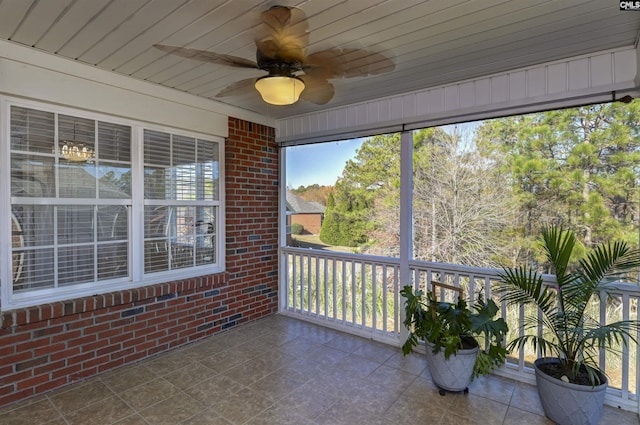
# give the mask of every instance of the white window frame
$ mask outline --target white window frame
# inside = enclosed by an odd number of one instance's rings
[[[181,280],[225,271],[225,189],[224,138],[160,125],[155,125],[108,115],[89,112],[77,109],[5,96],[0,96],[0,281],[1,311],[128,289],[175,280]],[[11,190],[10,136],[11,132],[10,113],[11,106],[16,106],[128,126],[131,127],[131,167],[132,177],[129,222],[129,274],[127,278],[122,278],[71,285],[55,288],[40,289],[14,293],[13,288],[11,218],[12,197]],[[219,163],[218,200],[210,203],[216,210],[215,234],[216,238],[215,258],[213,264],[190,267],[148,274],[144,272],[144,145],[143,136],[144,130],[159,131],[217,143]],[[87,203],[86,199],[80,198],[70,203],[77,204]],[[101,202],[98,198],[88,202],[93,204]],[[34,198],[31,203],[38,204],[38,198]],[[122,204],[128,204],[129,200],[123,200]]]

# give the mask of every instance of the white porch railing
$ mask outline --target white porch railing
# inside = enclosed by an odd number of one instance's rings
[[[328,251],[288,247],[281,249],[280,313],[397,346],[401,345],[405,334],[402,326],[401,315],[403,304],[399,291],[406,283],[400,281],[400,261],[395,258],[361,255]],[[415,288],[430,289],[429,282],[436,281],[463,288],[472,304],[481,291],[485,298],[493,296],[491,289],[498,281],[498,270],[449,264],[418,261],[409,261],[410,282]],[[640,386],[640,352],[637,344],[630,342],[627,346],[622,346],[616,355],[601,353],[600,362],[609,376],[608,404],[640,413],[637,390]],[[625,319],[638,319],[638,306],[640,298],[640,286],[627,284],[617,284],[610,287],[611,297],[605,302],[594,301],[592,314],[603,322]],[[533,383],[534,379],[531,366],[538,353],[528,351],[512,353],[507,365],[497,373],[521,381]],[[515,337],[520,324],[524,322],[525,308],[501,305],[501,314],[509,324],[511,336]],[[553,276],[544,276],[549,283],[553,283]]]

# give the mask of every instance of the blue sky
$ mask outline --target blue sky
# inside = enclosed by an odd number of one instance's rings
[[[355,157],[356,151],[367,138],[359,138],[334,142],[329,142],[290,147],[286,151],[286,159],[287,187],[295,188],[317,184],[323,186],[333,186],[337,180],[342,174],[346,161]],[[440,127],[445,131],[450,134],[457,128],[465,138],[472,137],[474,130],[482,121],[478,121],[449,125]]]
[[[357,149],[359,149],[365,138],[339,141],[291,147],[286,149],[286,162],[287,186],[293,188],[315,184],[333,186],[339,176],[341,176],[346,162],[354,157]]]

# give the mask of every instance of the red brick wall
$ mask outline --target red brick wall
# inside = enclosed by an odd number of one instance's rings
[[[297,223],[302,225],[304,229],[304,232],[316,235],[319,235],[321,229],[322,221],[322,214],[293,214],[289,216],[292,223]]]
[[[277,312],[277,239],[278,159],[274,129],[229,118],[229,137],[225,145],[226,197],[226,273],[160,284],[134,289],[5,312],[0,317],[0,405],[32,396],[111,369],[197,340],[244,322]]]

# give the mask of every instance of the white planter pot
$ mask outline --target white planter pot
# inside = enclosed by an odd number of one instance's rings
[[[465,349],[459,350],[456,355],[451,356],[446,360],[442,349],[439,353],[433,353],[433,344],[426,342],[425,344],[428,367],[433,381],[439,388],[450,391],[462,391],[466,390],[471,380],[479,348]]]
[[[602,377],[603,383],[595,387],[587,385],[579,385],[565,382],[550,376],[540,370],[539,365],[546,363],[558,363],[556,358],[540,358],[535,361],[535,368],[536,382],[540,400],[546,416],[559,425],[596,425],[602,413],[607,384],[606,377]]]

